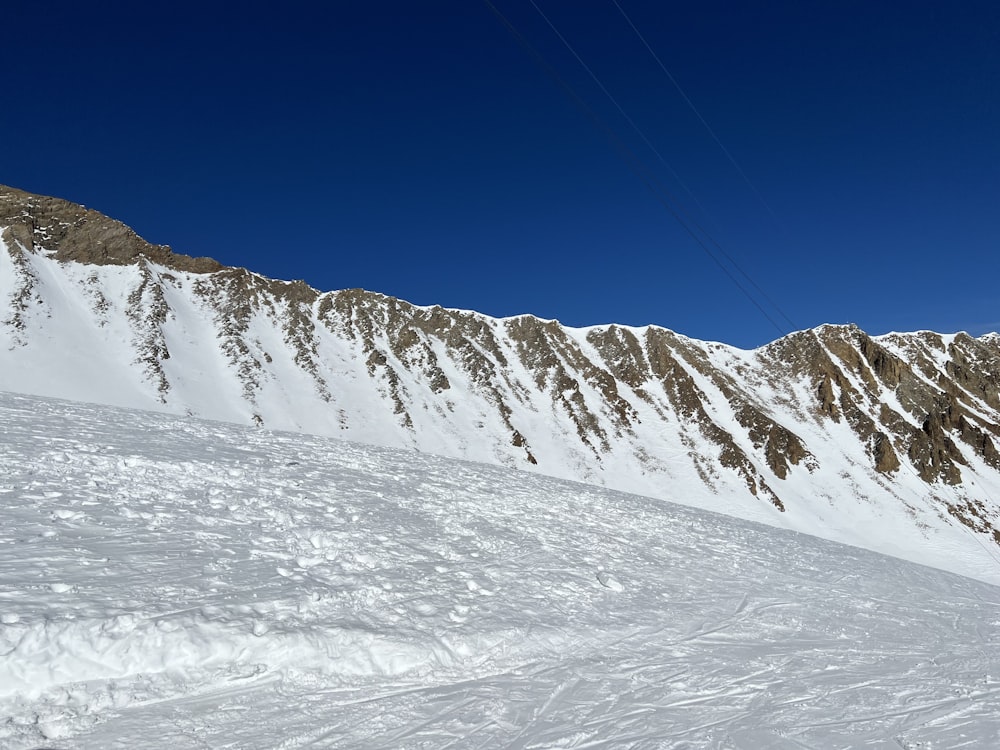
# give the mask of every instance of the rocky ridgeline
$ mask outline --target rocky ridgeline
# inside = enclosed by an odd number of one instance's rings
[[[668,497],[670,477],[694,473],[710,491],[744,487],[748,502],[766,501],[774,512],[793,511],[805,493],[789,489],[793,475],[818,485],[829,482],[821,458],[835,449],[851,468],[837,470],[846,487],[872,475],[889,496],[911,504],[893,485],[900,477],[919,478],[941,511],[1000,543],[1000,507],[976,489],[974,478],[1000,474],[1000,337],[914,333],[870,337],[855,326],[825,326],[792,334],[752,352],[690,339],[665,329],[606,326],[573,330],[529,315],[500,320],[469,312],[423,307],[360,289],[321,293],[302,282],[279,282],[205,258],[192,258],[146,242],[121,223],[68,202],[3,187],[0,191],[0,226],[14,276],[1,320],[11,345],[2,366],[17,366],[19,354],[51,321],[35,258],[94,267],[74,277],[96,327],[119,314],[131,336],[131,374],[163,408],[192,411],[176,373],[185,366],[168,344],[177,313],[170,302],[182,296],[204,315],[246,408],[232,417],[265,426],[371,437],[361,429],[374,415],[351,411],[360,388],[378,401],[386,443],[497,462]],[[326,421],[295,423],[274,400],[261,397],[279,376],[275,359],[292,363],[297,382],[284,384],[290,402],[308,402]],[[134,267],[125,299],[112,299],[98,267],[109,265]],[[276,333],[264,342],[261,325]]]

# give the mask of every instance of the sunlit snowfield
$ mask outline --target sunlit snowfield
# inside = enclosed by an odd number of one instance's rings
[[[160,415],[0,394],[0,718],[0,746],[12,748],[569,748],[1000,748],[1000,589],[981,582],[822,540],[667,503],[504,469],[294,434],[273,433]]]

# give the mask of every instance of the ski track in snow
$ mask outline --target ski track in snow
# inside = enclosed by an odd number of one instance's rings
[[[272,433],[205,421],[0,393],[0,718],[0,747],[9,748],[671,748],[987,748],[1000,746],[1000,588],[863,550],[669,503],[505,469],[297,434]]]

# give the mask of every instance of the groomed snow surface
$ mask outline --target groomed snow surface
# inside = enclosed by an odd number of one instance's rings
[[[493,467],[309,436],[258,431],[211,422],[0,393],[0,746],[7,748],[837,748],[1000,748],[1000,588],[864,550],[660,501]]]

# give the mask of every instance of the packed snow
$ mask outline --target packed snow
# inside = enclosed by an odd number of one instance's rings
[[[1000,746],[1000,589],[989,584],[859,549],[666,502],[495,467],[299,434],[275,433],[186,418],[0,393],[0,718],[0,746],[7,748],[591,748],[987,748]]]

